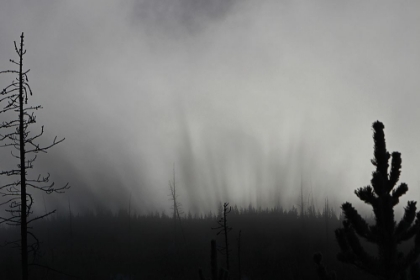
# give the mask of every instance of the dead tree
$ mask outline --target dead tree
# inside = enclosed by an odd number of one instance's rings
[[[10,60],[18,69],[12,70],[0,71],[0,74],[9,74],[17,76],[12,82],[1,91],[0,96],[0,104],[4,104],[0,112],[3,116],[4,121],[0,124],[0,135],[1,147],[10,148],[12,157],[17,160],[17,167],[7,170],[0,171],[0,175],[4,175],[15,179],[10,180],[11,182],[0,186],[0,194],[5,200],[0,206],[5,206],[8,217],[4,217],[0,218],[0,223],[5,223],[12,226],[19,226],[21,230],[21,234],[20,239],[13,241],[7,243],[20,247],[21,253],[21,261],[22,279],[28,279],[28,265],[36,265],[35,260],[39,246],[39,241],[34,234],[30,231],[32,223],[49,215],[53,214],[55,210],[46,213],[42,215],[34,216],[32,208],[34,201],[32,191],[40,191],[48,194],[55,193],[60,193],[69,188],[68,184],[57,188],[50,180],[50,175],[30,177],[27,172],[32,168],[38,153],[45,153],[52,147],[64,141],[64,138],[59,140],[55,137],[52,143],[42,146],[37,142],[44,132],[44,127],[42,126],[39,132],[35,134],[31,133],[30,129],[36,122],[36,117],[33,112],[43,108],[39,105],[35,106],[28,105],[28,95],[32,95],[32,91],[28,81],[28,74],[29,70],[24,70],[23,63],[23,58],[26,53],[24,46],[24,34],[22,33],[20,37],[20,42],[19,46],[14,42],[15,50],[18,56],[18,61]],[[34,255],[31,263],[29,263],[28,256],[30,253]],[[34,241],[28,243],[28,236]]]
[[[227,225],[227,214],[231,212],[231,207],[229,207],[229,203],[224,203],[223,206],[223,215],[218,222],[219,226],[215,228],[211,228],[214,229],[219,230],[217,234],[218,235],[221,233],[225,234],[224,235],[225,243],[225,247],[221,248],[220,251],[221,253],[226,255],[226,268],[229,272],[229,255],[230,249],[229,251],[228,233],[233,229]]]
[[[184,241],[185,242],[186,241],[182,226],[181,216],[183,213],[181,209],[182,204],[178,202],[178,198],[179,196],[176,191],[176,184],[175,171],[175,167],[173,170],[173,180],[169,182],[170,192],[171,190],[170,198],[173,202],[173,206],[172,207],[173,211],[174,231],[175,234],[177,226],[178,222],[179,224]]]
[[[239,274],[238,278],[241,279],[242,275],[241,266],[241,231],[240,229],[239,234],[237,240],[237,245],[238,253],[237,251],[238,263],[238,270]]]
[[[199,270],[199,276],[200,280],[228,280],[228,271],[223,269],[218,270],[217,255],[216,242],[215,240],[211,240],[211,278],[205,278],[203,272],[201,268]]]

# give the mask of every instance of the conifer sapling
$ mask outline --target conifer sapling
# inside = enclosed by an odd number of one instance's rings
[[[416,212],[416,202],[408,201],[403,218],[398,224],[394,220],[394,212],[393,207],[399,202],[399,198],[408,191],[408,186],[404,183],[397,185],[401,171],[401,154],[397,152],[389,153],[386,149],[384,126],[381,122],[377,121],[373,123],[374,157],[371,162],[377,168],[372,174],[371,185],[357,189],[355,193],[360,200],[372,206],[375,217],[375,225],[369,225],[348,201],[341,206],[344,215],[343,228],[336,229],[335,234],[341,251],[338,255],[339,260],[346,263],[352,264],[379,279],[406,279],[406,272],[410,271],[411,279],[420,279],[419,267],[416,261],[420,253],[420,212]],[[362,237],[370,243],[376,244],[378,251],[378,257],[370,256],[361,245],[358,236]],[[412,238],[414,236],[414,247],[405,255],[397,250],[397,245]],[[389,170],[389,160],[392,156],[391,165]]]

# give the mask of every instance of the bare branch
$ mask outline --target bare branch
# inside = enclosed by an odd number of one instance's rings
[[[43,215],[39,216],[37,216],[37,217],[30,220],[28,220],[27,224],[28,222],[28,224],[34,221],[41,219],[50,215],[56,212],[56,210],[52,210],[54,211],[51,211]]]
[[[39,105],[35,106],[27,106],[28,96],[33,94],[28,77],[29,70],[23,70],[23,57],[26,52],[24,48],[24,34],[22,33],[20,37],[20,44],[14,43],[15,50],[18,55],[18,60],[10,60],[11,63],[18,66],[20,70],[10,70],[0,71],[0,74],[14,74],[16,77],[11,83],[0,92],[1,96],[0,101],[3,105],[0,110],[0,114],[5,112],[7,117],[14,114],[16,118],[9,121],[3,121],[0,125],[0,129],[5,130],[0,136],[1,147],[12,148],[10,152],[13,158],[18,160],[16,169],[1,171],[0,175],[11,176],[20,176],[20,180],[15,182],[6,184],[0,187],[0,196],[4,197],[5,201],[1,202],[0,206],[9,205],[5,212],[10,216],[7,218],[0,217],[0,223],[5,223],[14,226],[21,226],[21,230],[22,234],[19,246],[21,248],[22,262],[22,279],[28,279],[28,252],[33,252],[35,257],[39,247],[39,240],[30,232],[28,224],[54,213],[55,210],[40,216],[28,219],[33,213],[32,208],[34,204],[34,200],[31,194],[26,192],[28,186],[47,193],[51,193],[55,192],[60,193],[69,188],[69,183],[59,188],[54,187],[54,183],[49,183],[49,174],[45,177],[38,176],[37,180],[28,180],[27,175],[27,169],[32,169],[38,155],[26,156],[30,153],[37,153],[42,152],[46,153],[48,149],[64,141],[64,139],[57,140],[56,136],[51,144],[44,146],[40,146],[36,141],[44,133],[44,128],[37,134],[32,134],[30,130],[30,125],[36,123],[36,117],[33,112],[43,107]],[[33,237],[36,242],[28,245],[27,240],[28,235]],[[13,149],[17,149],[20,153],[14,153]]]
[[[3,70],[5,71],[0,71],[0,74],[6,73],[10,73],[19,74],[19,71],[13,70]]]

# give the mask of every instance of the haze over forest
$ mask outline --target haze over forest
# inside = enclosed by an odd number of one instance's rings
[[[409,191],[395,210],[401,211],[407,200],[420,200],[419,157],[420,131],[416,125],[420,119],[420,51],[420,3],[413,1],[271,1],[231,0],[53,1],[3,1],[0,5],[0,70],[12,68],[9,59],[15,58],[13,42],[24,32],[27,52],[25,66],[30,69],[29,80],[34,93],[29,102],[45,107],[37,115],[38,126],[45,125],[45,144],[57,136],[67,138],[64,142],[38,158],[35,173],[50,172],[56,184],[70,183],[72,188],[63,195],[45,196],[48,209],[63,209],[70,201],[75,212],[104,207],[113,209],[126,208],[129,200],[137,213],[170,212],[169,187],[174,165],[180,201],[185,212],[203,212],[217,209],[219,202],[229,201],[231,205],[271,207],[279,204],[286,208],[298,205],[301,183],[306,199],[311,196],[319,207],[327,196],[335,209],[344,201],[351,201],[359,210],[362,205],[353,193],[355,189],[370,184],[373,152],[371,124],[378,119],[384,123],[388,150],[402,152],[402,182],[408,183]],[[2,170],[17,163],[10,161],[10,151],[2,148],[0,159]],[[10,78],[0,76],[1,88],[10,82]]]

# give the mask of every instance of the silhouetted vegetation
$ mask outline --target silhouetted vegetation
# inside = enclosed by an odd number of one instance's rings
[[[343,262],[354,265],[378,279],[386,279],[390,280],[407,279],[407,272],[410,268],[411,279],[420,279],[419,265],[416,261],[420,253],[420,212],[416,212],[416,202],[409,200],[403,217],[398,224],[394,221],[394,214],[393,207],[398,204],[400,197],[407,192],[408,188],[406,184],[402,182],[395,190],[394,188],[399,180],[401,165],[401,154],[397,152],[392,152],[392,158],[390,172],[388,173],[390,155],[386,148],[384,125],[378,121],[373,124],[374,158],[371,162],[377,168],[372,174],[371,185],[357,189],[355,193],[360,200],[372,206],[375,217],[375,225],[369,225],[348,201],[341,206],[344,214],[343,228],[337,229],[335,232],[341,251],[338,255],[338,259]],[[373,256],[364,249],[357,236],[361,236],[367,241],[376,245],[378,250],[377,256]],[[414,236],[414,247],[406,254],[397,250],[397,245],[412,238]]]
[[[206,279],[215,280],[227,280],[228,278],[228,271],[222,268],[219,270],[218,268],[217,257],[216,240],[211,240],[211,278],[205,278],[203,274],[202,269],[199,269],[199,276],[200,280],[208,280]]]
[[[230,268],[229,263],[229,255],[230,251],[229,246],[228,233],[233,229],[227,225],[227,217],[228,213],[230,213],[232,209],[233,208],[229,207],[229,203],[224,203],[223,206],[222,217],[219,219],[218,224],[219,226],[215,228],[211,228],[213,229],[220,230],[217,232],[217,236],[218,235],[222,233],[224,238],[224,247],[222,247],[218,250],[223,254],[226,255],[226,268],[228,272]]]
[[[327,198],[321,212],[313,203],[305,203],[302,184],[298,208],[284,209],[279,205],[273,208],[233,207],[224,202],[219,215],[191,213],[186,217],[182,211],[178,196],[174,169],[173,180],[169,182],[170,196],[173,212],[169,215],[157,212],[146,215],[133,215],[131,208],[131,194],[128,203],[128,209],[114,213],[107,209],[96,209],[74,215],[69,201],[67,215],[49,217],[55,210],[39,214],[33,210],[35,190],[48,194],[60,193],[69,188],[68,184],[57,188],[50,181],[50,175],[30,177],[28,171],[32,169],[38,153],[44,153],[64,140],[55,138],[51,144],[42,147],[37,142],[44,132],[43,126],[38,134],[31,134],[31,125],[36,123],[34,112],[43,107],[27,105],[29,95],[33,95],[27,79],[29,70],[23,70],[24,36],[22,32],[20,45],[14,44],[19,61],[10,60],[19,70],[0,71],[0,74],[12,74],[18,77],[1,91],[0,102],[5,105],[0,111],[2,118],[0,140],[3,147],[12,149],[11,155],[17,162],[17,167],[12,167],[0,173],[15,179],[0,186],[0,194],[4,199],[0,205],[5,207],[8,217],[0,218],[0,238],[7,241],[0,251],[0,279],[29,279],[29,266],[33,266],[30,279],[175,279],[230,280],[287,279],[300,280],[318,278],[322,280],[378,279],[395,280],[420,280],[420,265],[416,262],[420,252],[420,212],[416,212],[416,202],[409,200],[402,220],[397,224],[394,220],[394,207],[409,188],[403,182],[397,187],[401,171],[401,154],[393,151],[390,171],[388,162],[391,156],[386,149],[383,123],[377,122],[373,123],[374,155],[373,164],[376,168],[372,175],[371,186],[359,188],[355,192],[358,198],[373,207],[374,217],[369,220],[361,216],[348,201],[342,205],[343,216],[337,217]],[[234,229],[239,229],[236,246],[230,246],[229,234]],[[225,255],[226,267],[218,268],[218,252]],[[341,226],[335,231],[336,241],[329,238],[331,229]],[[183,242],[178,242],[177,235],[178,225],[182,234]],[[33,221],[39,221],[36,228],[31,227]],[[216,240],[210,229],[217,230]],[[357,269],[342,264],[353,264]],[[211,239],[210,254],[208,248]]]
[[[24,70],[23,62],[23,58],[26,53],[24,46],[24,34],[22,33],[20,37],[20,42],[19,46],[14,42],[16,52],[18,56],[18,61],[10,60],[10,62],[17,66],[17,70],[10,70],[0,71],[0,74],[11,74],[17,77],[12,82],[1,91],[0,103],[4,106],[0,111],[3,120],[0,126],[1,131],[0,140],[2,143],[1,147],[12,148],[11,155],[17,162],[17,168],[13,168],[1,171],[0,175],[9,176],[13,178],[17,177],[14,181],[3,184],[0,188],[0,195],[6,199],[0,205],[9,207],[6,210],[9,216],[5,218],[0,218],[0,223],[5,223],[10,226],[16,226],[20,227],[20,240],[13,235],[6,244],[20,248],[21,254],[21,263],[22,279],[28,279],[29,265],[41,265],[36,262],[39,249],[39,240],[31,229],[30,224],[35,221],[47,217],[56,211],[51,211],[42,215],[32,217],[34,198],[31,190],[37,190],[47,194],[55,193],[59,193],[70,187],[67,185],[57,188],[50,181],[50,175],[30,177],[28,174],[28,170],[32,169],[38,153],[45,153],[52,147],[62,142],[64,139],[58,140],[55,138],[51,144],[44,146],[37,143],[39,137],[43,136],[44,129],[42,125],[40,133],[32,134],[30,130],[31,126],[36,123],[36,117],[33,112],[43,108],[40,106],[28,106],[28,95],[32,95],[32,91],[28,81],[28,74],[29,70]],[[32,238],[32,242],[28,243],[28,236]],[[29,254],[33,256],[29,262]]]
[[[242,275],[241,266],[241,235],[242,231],[240,229],[239,234],[237,240],[237,249],[238,265],[238,275],[239,277],[237,278],[241,279]]]
[[[185,238],[184,231],[182,225],[182,221],[181,216],[184,214],[181,208],[183,206],[182,205],[178,200],[179,195],[177,193],[176,183],[175,168],[174,167],[173,174],[173,180],[169,181],[169,185],[171,193],[170,196],[173,203],[172,209],[173,211],[173,215],[172,213],[174,224],[174,243],[178,242],[177,241],[177,232],[178,224],[181,231],[182,237],[184,242],[186,241]]]
[[[52,216],[45,220],[40,220],[33,232],[43,241],[40,252],[39,263],[70,273],[84,279],[109,279],[118,275],[132,276],[132,279],[198,279],[198,269],[202,268],[204,276],[210,277],[209,257],[210,253],[209,243],[216,235],[210,228],[219,221],[217,215],[203,214],[194,214],[189,218],[182,218],[187,242],[182,246],[176,246],[173,242],[173,216],[155,212],[147,215],[129,215],[127,209],[113,213],[104,209],[96,209],[96,211],[72,214],[64,213]],[[242,279],[256,280],[261,279],[313,279],[317,277],[313,257],[314,252],[324,252],[324,261],[330,269],[335,271],[340,279],[369,279],[355,269],[341,265],[335,258],[339,248],[337,242],[332,238],[325,243],[325,228],[321,226],[325,221],[323,209],[317,210],[313,216],[306,214],[300,218],[295,208],[287,210],[280,207],[269,209],[255,208],[251,206],[244,208],[233,206],[229,218],[229,223],[233,229],[242,229],[241,244],[241,263]],[[19,279],[19,268],[16,263],[20,256],[9,247],[0,249],[0,262],[5,269],[0,269],[0,279]],[[32,279],[73,279],[51,271],[38,268],[31,271]],[[16,227],[0,227],[0,235],[2,239],[9,239],[17,233]],[[238,258],[231,258],[229,279],[238,279]],[[339,216],[333,215],[328,218],[332,229],[340,226]],[[219,235],[217,242],[224,243],[224,238]],[[305,223],[304,232],[301,226],[301,218]],[[232,254],[237,253],[235,245]]]
[[[318,252],[314,254],[314,262],[316,263],[317,267],[317,273],[320,280],[334,280],[336,279],[336,275],[335,272],[328,272],[326,268],[322,262],[322,254]]]

